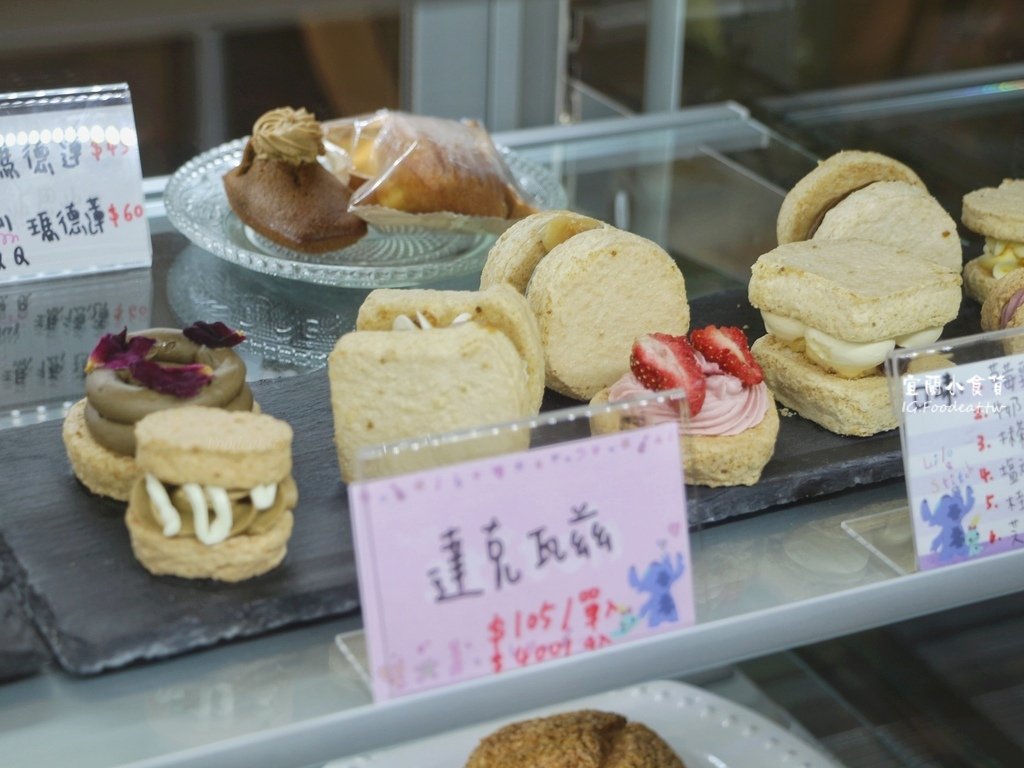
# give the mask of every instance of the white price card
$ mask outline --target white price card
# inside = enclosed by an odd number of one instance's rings
[[[145,212],[138,142],[128,85],[122,84],[0,95],[0,283],[151,265],[152,249]]]
[[[893,380],[901,389],[893,401],[899,404],[906,480],[918,566],[924,570],[981,557],[1024,548],[1024,354],[1001,354],[1024,340],[1018,331],[1016,336],[972,337],[925,356],[909,355]]]

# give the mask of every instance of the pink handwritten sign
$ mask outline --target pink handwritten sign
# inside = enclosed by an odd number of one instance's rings
[[[692,625],[695,619],[687,520],[676,423],[670,423],[389,478],[352,484],[349,488],[365,632],[376,700],[384,700],[480,676],[497,674]]]

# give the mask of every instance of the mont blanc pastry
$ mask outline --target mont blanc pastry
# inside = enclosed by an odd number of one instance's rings
[[[199,322],[183,330],[157,328],[130,333],[108,334],[101,338],[87,360],[85,382],[86,397],[71,407],[63,426],[63,438],[72,469],[81,482],[94,493],[126,502],[136,477],[134,424],[149,413],[191,405],[209,406],[246,412],[254,408],[253,396],[246,382],[245,363],[232,348],[244,340],[244,335],[220,323],[210,324]]]

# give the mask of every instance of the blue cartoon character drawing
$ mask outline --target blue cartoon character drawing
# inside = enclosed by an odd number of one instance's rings
[[[940,561],[947,561],[956,557],[963,557],[969,555],[969,546],[963,522],[968,512],[973,508],[974,502],[973,490],[971,486],[966,487],[966,500],[958,487],[951,493],[942,495],[933,512],[929,507],[927,500],[922,501],[920,513],[923,520],[931,526],[941,528],[931,544],[930,550],[938,554]]]
[[[660,561],[651,561],[642,579],[638,577],[635,566],[629,566],[629,583],[632,588],[642,593],[648,593],[650,597],[637,614],[637,621],[646,617],[649,627],[656,627],[664,622],[677,622],[679,618],[675,601],[671,593],[671,586],[684,574],[684,566],[682,554],[676,553],[674,566],[667,552]]]

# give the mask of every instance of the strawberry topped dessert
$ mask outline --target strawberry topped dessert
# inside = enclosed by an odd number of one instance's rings
[[[688,416],[681,425],[684,468],[687,483],[710,486],[751,485],[756,483],[773,452],[779,424],[774,401],[763,380],[763,373],[752,355],[743,331],[736,327],[711,325],[691,332],[689,337],[657,333],[644,335],[635,340],[630,358],[630,372],[595,397],[592,403],[617,402],[649,393],[679,389],[686,393]],[[646,423],[678,418],[674,404],[648,407],[645,411]]]

